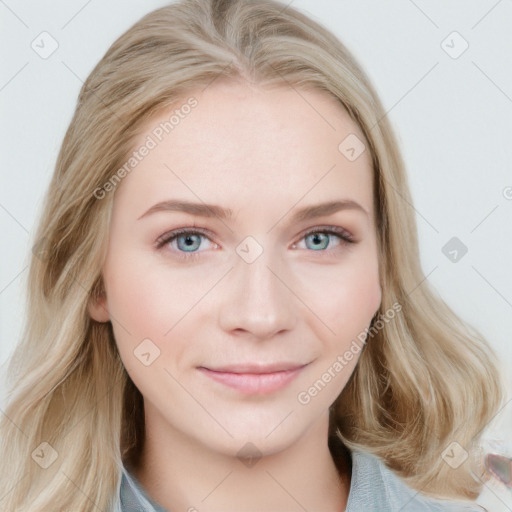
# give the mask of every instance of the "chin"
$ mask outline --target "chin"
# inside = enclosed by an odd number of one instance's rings
[[[229,415],[229,419],[221,420],[222,416],[216,416],[229,433],[219,426],[206,440],[204,436],[204,431],[201,431],[201,441],[212,449],[230,456],[237,457],[266,456],[275,454],[283,451],[298,443],[307,432],[319,424],[319,417],[301,417],[300,412],[305,413],[299,409],[289,406],[270,411],[257,415],[253,412],[250,416],[242,412]],[[325,419],[325,428],[328,429],[328,415],[321,415],[321,419]]]

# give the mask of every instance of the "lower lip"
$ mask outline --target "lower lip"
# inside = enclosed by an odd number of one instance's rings
[[[284,388],[297,376],[304,367],[300,367],[292,370],[281,371],[270,373],[260,373],[262,374],[247,373],[218,372],[202,367],[198,369],[213,380],[246,394],[269,394]]]

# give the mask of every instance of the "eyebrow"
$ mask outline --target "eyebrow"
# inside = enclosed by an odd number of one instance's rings
[[[197,203],[181,200],[168,200],[156,204],[138,218],[139,220],[155,212],[168,211],[173,211],[187,213],[195,216],[208,217],[217,217],[221,219],[228,220],[232,218],[234,212],[230,209],[215,205],[203,203]],[[331,201],[305,207],[296,211],[292,217],[292,221],[302,221],[335,213],[342,210],[356,210],[368,215],[368,211],[360,204],[352,200],[346,199]]]

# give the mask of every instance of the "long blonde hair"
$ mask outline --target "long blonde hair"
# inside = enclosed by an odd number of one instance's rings
[[[143,398],[126,373],[116,347],[111,324],[93,322],[86,307],[103,289],[101,270],[106,254],[114,193],[95,194],[122,166],[142,125],[156,113],[172,105],[198,87],[205,86],[220,76],[264,85],[279,84],[322,90],[338,99],[365,134],[373,165],[383,312],[400,303],[402,312],[368,339],[351,379],[331,409],[331,434],[340,436],[346,446],[377,454],[414,488],[433,495],[474,498],[480,489],[466,462],[455,471],[440,455],[453,441],[469,452],[501,403],[500,383],[490,347],[476,330],[463,323],[429,285],[420,266],[416,228],[404,166],[394,134],[373,86],[344,45],[326,29],[297,10],[271,0],[187,0],[150,12],[114,42],[82,86],[72,121],[65,136],[45,200],[31,259],[27,291],[27,319],[22,337],[8,367],[10,382],[7,406],[0,420],[0,508],[9,512],[26,512],[112,510],[116,503],[122,463],[139,457],[144,435]]]

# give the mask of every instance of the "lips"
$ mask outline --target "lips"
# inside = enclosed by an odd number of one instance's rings
[[[283,363],[276,362],[272,363],[266,363],[256,364],[252,363],[244,364],[226,365],[222,366],[208,367],[208,370],[225,373],[235,373],[239,374],[243,373],[260,374],[264,374],[294,370],[304,366],[304,364],[283,362]]]
[[[216,366],[215,368],[200,367],[197,369],[210,379],[216,382],[245,394],[266,394],[273,393],[287,386],[303,369],[307,365],[294,363],[284,363],[256,364],[252,363],[250,364],[243,364]]]

